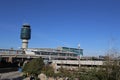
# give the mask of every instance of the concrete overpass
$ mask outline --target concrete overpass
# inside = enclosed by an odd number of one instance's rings
[[[59,54],[57,55],[47,55],[43,54],[42,56],[42,54],[36,55],[26,54],[20,50],[14,50],[4,49],[0,49],[0,58],[5,58],[3,59],[7,61],[5,62],[11,62],[11,63],[16,61],[20,62],[24,62],[26,60],[36,58],[42,57],[46,62],[49,62],[53,64],[54,66],[54,67],[58,68],[62,66],[73,67],[78,68],[80,65],[82,67],[83,66],[87,67],[92,66],[99,66],[103,65],[104,62],[101,60],[97,61],[99,60],[93,60],[95,61],[91,60],[84,60],[80,59],[79,61],[79,58],[75,56],[60,56]],[[43,53],[54,53],[52,52],[47,52],[49,51],[45,52],[47,51],[43,52],[42,50]]]

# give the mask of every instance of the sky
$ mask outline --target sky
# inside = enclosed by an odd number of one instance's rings
[[[105,52],[111,48],[112,47],[113,47],[119,50],[120,48],[120,36],[119,38],[120,32],[120,0],[0,0],[0,37],[1,35],[0,42],[0,48],[12,48],[19,49],[21,46],[20,31],[24,23],[29,23],[31,26],[32,32],[31,36],[31,40],[29,40],[29,48],[56,48],[60,46],[72,47],[77,48],[79,43],[84,50],[84,55],[88,56],[91,55],[96,56],[101,55],[105,55]]]

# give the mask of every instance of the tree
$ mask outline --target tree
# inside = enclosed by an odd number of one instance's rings
[[[44,65],[43,59],[40,57],[41,58],[36,58],[31,60],[29,63],[25,64],[25,66],[23,68],[23,72],[25,72],[31,74],[36,75],[40,74],[42,69]]]
[[[45,65],[42,70],[43,73],[46,74],[47,77],[53,77],[55,73],[54,74],[54,70],[52,66],[46,65]]]
[[[120,64],[119,63],[120,61],[118,57],[119,57],[118,53],[119,53],[116,49],[112,48],[114,49],[110,49],[108,52],[108,55],[106,57],[104,67],[104,71],[106,72],[106,76],[108,80],[120,80]]]

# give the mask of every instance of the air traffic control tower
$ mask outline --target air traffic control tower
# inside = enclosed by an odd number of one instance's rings
[[[31,36],[31,29],[29,24],[23,24],[22,28],[21,29],[21,33],[20,37],[22,40],[22,49],[25,50],[28,48],[28,40],[30,40]]]

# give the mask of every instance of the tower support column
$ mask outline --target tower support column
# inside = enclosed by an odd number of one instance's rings
[[[22,49],[25,50],[28,48],[28,40],[24,39],[22,41]]]

